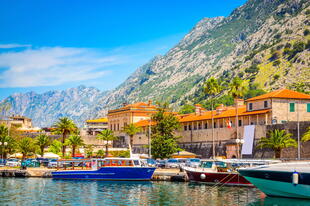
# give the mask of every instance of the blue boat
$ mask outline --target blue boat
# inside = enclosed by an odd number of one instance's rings
[[[143,164],[139,159],[123,158],[104,158],[106,159],[101,159],[67,160],[58,160],[58,169],[60,165],[63,169],[52,172],[52,177],[55,179],[74,179],[97,180],[110,180],[135,181],[147,181],[151,179],[156,167],[149,167]],[[70,169],[66,168],[70,167]]]

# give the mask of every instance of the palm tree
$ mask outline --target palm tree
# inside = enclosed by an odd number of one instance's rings
[[[85,145],[84,153],[85,153],[88,158],[91,158],[93,154],[94,146],[95,145],[89,144],[87,145]]]
[[[105,149],[106,147],[105,153],[106,153],[105,155],[107,158],[108,154],[108,147],[109,141],[112,141],[117,139],[118,138],[114,135],[112,130],[106,129],[107,130],[102,130],[101,132],[97,134],[97,139],[100,140],[106,141],[105,142]]]
[[[105,154],[104,150],[98,150],[96,154],[96,157],[98,157],[102,158]]]
[[[65,144],[72,147],[72,157],[75,157],[75,153],[76,149],[80,146],[83,146],[84,144],[84,142],[82,138],[80,137],[82,136],[77,135],[73,134],[75,135],[70,135],[68,139],[67,139]]]
[[[35,146],[34,141],[33,139],[29,137],[25,137],[25,138],[20,139],[17,144],[18,151],[21,153],[22,153],[23,157],[22,155],[22,160],[24,160],[27,154],[28,155],[30,153],[35,152],[36,147]]]
[[[305,142],[310,140],[310,126],[308,129],[304,134],[302,138],[302,141]]]
[[[48,149],[48,151],[53,153],[55,154],[59,154],[61,152],[62,146],[63,145],[62,142],[58,141],[59,140],[54,140],[50,145]]]
[[[214,159],[215,157],[215,149],[214,132],[214,116],[213,111],[214,103],[213,98],[221,92],[222,88],[219,83],[218,80],[213,77],[210,77],[205,83],[205,88],[204,86],[205,92],[205,93],[212,96],[211,99],[211,108],[212,130],[212,148],[213,146],[212,155]]]
[[[135,134],[141,131],[141,128],[136,126],[132,123],[130,124],[125,126],[124,129],[123,129],[126,134],[129,135],[130,139],[129,144],[130,157],[132,157],[132,152],[133,142],[133,138]]]
[[[65,155],[65,151],[66,147],[65,142],[67,135],[68,135],[77,130],[77,128],[75,124],[72,120],[67,117],[62,117],[52,126],[55,127],[56,134],[57,133],[62,135],[62,154],[63,158]]]
[[[50,142],[50,137],[44,134],[39,134],[36,138],[35,143],[40,149],[40,154],[43,158],[44,154],[44,149],[50,145],[51,141]]]
[[[229,85],[229,93],[232,95],[234,99],[243,98],[246,93],[248,92],[249,88],[249,84],[247,80],[243,80],[238,77],[235,77]],[[238,111],[238,102],[237,100],[235,104],[236,110],[236,119],[235,123],[236,127],[236,139],[240,138],[239,137],[239,128]],[[240,159],[239,148],[239,144],[237,146],[238,156]]]
[[[259,141],[257,145],[257,147],[262,148],[269,148],[275,151],[275,158],[280,158],[282,149],[289,147],[297,147],[297,143],[295,139],[291,138],[292,134],[290,133],[286,133],[286,131],[285,130],[281,130],[275,129],[277,130],[271,131],[269,133],[269,138],[265,137],[262,137]]]

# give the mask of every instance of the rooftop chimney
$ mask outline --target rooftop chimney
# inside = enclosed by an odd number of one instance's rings
[[[244,105],[244,100],[242,99],[236,99],[238,98],[234,99],[234,103],[235,107],[236,105],[240,106]]]
[[[202,115],[202,106],[200,104],[196,104],[195,107],[195,114],[198,115]]]

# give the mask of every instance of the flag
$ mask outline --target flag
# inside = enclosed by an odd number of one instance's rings
[[[228,128],[231,128],[232,127],[231,123],[232,122],[227,120],[226,123]]]

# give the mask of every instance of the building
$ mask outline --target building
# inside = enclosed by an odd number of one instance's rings
[[[212,154],[212,114],[214,119],[214,136],[216,155],[230,158],[239,156],[241,144],[235,140],[244,138],[246,143],[251,142],[246,140],[246,138],[251,138],[254,142],[267,135],[268,130],[267,126],[281,124],[299,122],[308,122],[310,127],[310,95],[308,95],[286,89],[279,90],[249,99],[244,103],[243,100],[237,99],[234,106],[228,106],[220,105],[213,111],[208,111],[199,105],[195,105],[196,108],[194,113],[183,115],[178,115],[181,126],[180,130],[175,133],[182,138],[178,139],[180,146],[188,151],[191,151],[204,157],[210,157]],[[143,128],[142,133],[135,136],[134,142],[144,144],[148,138],[147,134],[148,128],[150,123],[144,120],[135,124]],[[244,144],[242,147],[250,149],[251,153],[244,152],[244,157],[253,157],[255,148],[253,145]],[[238,114],[238,123],[236,120],[236,114]]]
[[[152,114],[156,113],[156,106],[152,105],[152,101],[148,101],[148,103],[140,102],[132,104],[124,104],[123,107],[116,109],[108,111],[108,128],[113,131],[116,136],[118,136],[118,140],[113,142],[115,148],[116,147],[127,147],[129,138],[128,137],[123,131],[123,128],[127,125],[141,121],[145,120],[149,121]]]
[[[2,124],[3,123],[5,124],[9,127],[14,126],[12,127],[20,128],[29,129],[33,128],[32,125],[32,121],[31,119],[24,116],[17,115],[13,115],[8,118],[8,120],[0,120]]]
[[[108,119],[105,117],[101,118],[88,120],[85,121],[85,124],[83,128],[82,128],[80,132],[81,136],[86,144],[101,145],[103,144],[99,142],[96,137],[98,133],[108,128]]]

